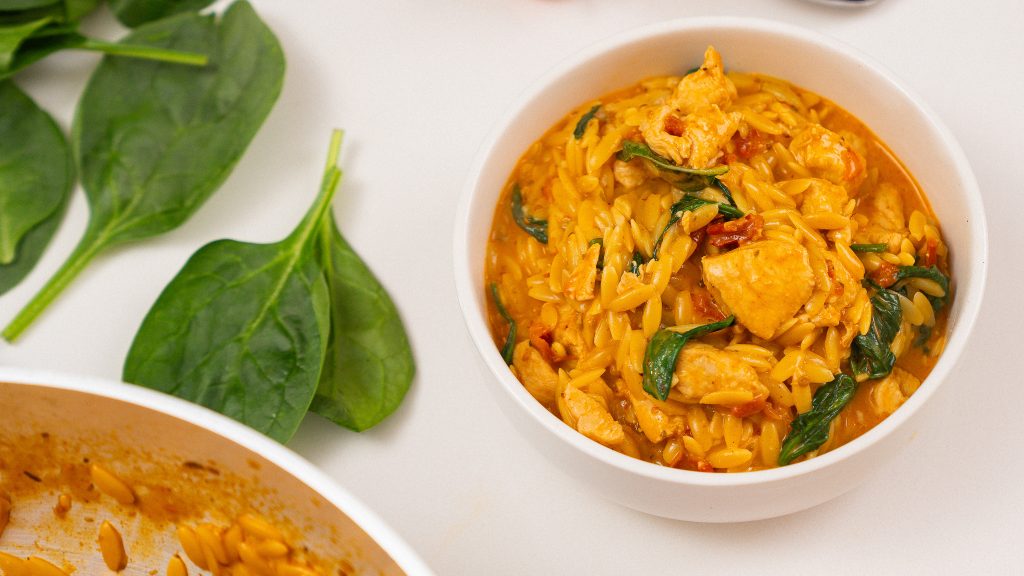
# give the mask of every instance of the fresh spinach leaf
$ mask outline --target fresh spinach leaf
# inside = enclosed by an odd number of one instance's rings
[[[923,278],[931,280],[937,283],[944,290],[944,295],[940,297],[926,295],[936,313],[945,306],[948,301],[949,295],[949,278],[940,271],[934,266],[929,267],[911,266],[904,266],[899,268],[895,276],[896,283],[909,278]]]
[[[23,238],[13,261],[5,265],[0,265],[0,295],[5,293],[16,286],[33,270],[45,251],[54,235],[62,222],[66,209],[66,204],[56,211],[35,227],[28,231]]]
[[[821,386],[814,395],[811,409],[795,418],[792,423],[790,431],[781,445],[778,460],[780,466],[788,465],[797,458],[822,446],[828,439],[830,424],[853,397],[857,388],[857,383],[851,376],[841,373],[828,383]]]
[[[120,22],[126,26],[133,28],[150,21],[156,20],[183,12],[198,11],[212,4],[214,0],[108,0],[109,7]]]
[[[930,354],[930,350],[928,344],[928,342],[933,332],[933,326],[920,325],[922,326],[918,326],[918,333],[913,343],[913,345],[923,350],[926,354]]]
[[[717,177],[712,177],[712,185],[720,190],[726,199],[729,205],[736,208],[736,204],[731,192],[731,191],[728,187],[722,180]]]
[[[647,144],[630,140],[624,140],[622,150],[617,154],[618,159],[627,162],[636,157],[641,157],[651,162],[659,168],[675,172],[703,176],[717,176],[728,172],[729,168],[725,165],[702,169],[690,168],[676,165],[672,161],[657,154],[651,150]]]
[[[330,296],[330,333],[324,365],[317,390],[310,409],[342,426],[357,431],[363,431],[375,425],[389,415],[399,406],[410,386],[415,370],[411,348],[397,309],[386,291],[340,233],[332,216],[328,216],[319,235],[319,257]]]
[[[856,252],[868,253],[869,252],[879,253],[887,251],[887,244],[850,244],[850,249]]]
[[[4,268],[17,262],[26,273],[36,261],[34,257],[18,258],[28,235],[49,220],[59,221],[68,198],[73,181],[73,163],[69,145],[55,121],[12,82],[0,82],[0,278],[13,276]],[[48,234],[40,233],[34,239],[37,245]]]
[[[283,443],[292,436],[308,410],[318,386],[329,339],[331,315],[329,289],[316,253],[319,235],[330,212],[330,204],[342,175],[336,163],[342,135],[334,134],[320,193],[305,217],[286,239],[273,244],[254,244],[228,240],[215,241],[198,250],[162,292],[142,323],[128,354],[123,373],[125,381],[169,393],[221,412]]]
[[[17,51],[24,41],[31,37],[36,31],[45,26],[51,21],[48,17],[17,25],[0,27],[0,72],[6,72],[11,66],[14,60],[14,56]]]
[[[519,227],[543,244],[547,244],[548,238],[547,232],[548,226],[547,220],[539,219],[526,215],[522,202],[521,190],[518,184],[514,185],[511,197],[511,209],[514,221]]]
[[[850,363],[855,374],[865,374],[871,379],[886,377],[891,371],[897,359],[891,350],[891,345],[900,328],[901,320],[901,306],[897,293],[880,287],[870,299],[872,306],[872,318],[869,331],[865,334],[856,336],[851,350]]]
[[[588,110],[580,119],[576,125],[573,134],[575,139],[578,140],[582,139],[589,121],[593,119],[600,108],[600,104],[597,104]]]
[[[228,9],[218,25],[213,16],[183,14],[141,26],[124,40],[128,43],[209,53],[214,65],[202,69],[124,58],[105,58],[92,76],[79,103],[73,130],[73,143],[90,208],[90,219],[83,239],[56,274],[3,331],[4,338],[14,341],[31,323],[96,256],[112,246],[159,235],[184,223],[226,179],[269,113],[281,90],[285,61],[274,34],[260,20],[248,2],[239,0]]]
[[[664,329],[658,331],[651,339],[645,352],[643,382],[643,388],[647,393],[656,398],[663,401],[667,399],[671,388],[672,378],[679,352],[690,339],[700,337],[731,326],[734,322],[734,316],[730,316],[720,321],[700,326],[682,333]]]
[[[504,345],[502,346],[501,353],[503,358],[507,364],[511,365],[513,361],[513,353],[516,342],[517,330],[517,323],[507,310],[503,304],[496,284],[492,283],[490,286],[490,291],[492,299],[499,313],[509,324],[509,330]]]

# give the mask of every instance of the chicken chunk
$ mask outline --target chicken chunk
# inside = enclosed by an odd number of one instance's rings
[[[684,401],[699,402],[706,394],[722,391],[750,391],[755,397],[767,395],[767,389],[761,382],[755,369],[743,360],[740,354],[701,343],[688,343],[681,351],[677,358],[674,387],[683,397]]]
[[[670,159],[676,164],[699,168],[709,167],[739,126],[740,114],[724,112],[716,106],[708,107],[681,118],[668,106],[649,109],[640,126],[644,139],[654,152]]]
[[[559,406],[563,419],[584,435],[607,446],[615,446],[621,444],[625,438],[625,434],[621,424],[614,419],[606,407],[592,396],[571,385],[567,385],[560,396]]]
[[[894,367],[891,373],[883,379],[873,384],[870,393],[870,403],[873,410],[878,416],[886,416],[894,412],[920,385],[920,380],[912,374],[898,367]]]
[[[555,400],[558,381],[557,372],[546,362],[541,353],[534,349],[528,341],[523,341],[514,347],[513,358],[513,364],[519,377],[527,391],[545,406],[552,406]]]
[[[768,339],[807,302],[813,292],[814,278],[806,249],[797,244],[778,240],[763,240],[747,244],[729,252],[714,256],[705,256],[702,261],[703,279],[717,301],[735,315],[737,322],[759,337]]]
[[[822,179],[815,179],[803,195],[800,209],[803,215],[812,215],[826,213],[834,213],[849,216],[845,209],[849,200],[849,196],[844,188]]]
[[[887,183],[883,183],[857,207],[857,212],[866,216],[868,220],[867,226],[857,231],[855,235],[855,241],[866,243],[883,243],[887,244],[894,240],[898,242],[902,238],[902,234],[906,229],[905,211],[902,197],[898,189]]]
[[[737,96],[737,90],[731,80],[725,75],[721,57],[717,50],[709,45],[704,55],[704,60],[700,68],[684,77],[677,86],[671,101],[672,106],[685,115],[713,105],[723,109],[729,106]]]
[[[789,147],[791,152],[798,161],[811,170],[814,174],[835,184],[844,186],[848,190],[853,191],[863,182],[865,162],[862,156],[846,143],[843,137],[818,124],[807,124],[803,129],[794,135]]]
[[[650,399],[646,397],[638,397],[630,394],[629,398],[638,424],[641,430],[651,443],[657,443],[671,436],[682,434],[686,431],[686,421],[681,417],[668,414],[660,408]]]
[[[593,244],[588,249],[579,263],[569,276],[564,290],[567,297],[580,301],[586,301],[594,298],[595,284],[597,277],[597,265],[600,257],[601,245]]]
[[[846,311],[856,301],[858,293],[864,290],[859,281],[842,264],[834,254],[826,252],[823,256],[828,276],[831,282],[831,287],[821,310],[808,319],[817,326],[838,326]]]

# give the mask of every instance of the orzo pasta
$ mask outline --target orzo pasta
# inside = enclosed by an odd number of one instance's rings
[[[923,192],[885,145],[861,122],[829,100],[775,78],[754,73],[725,72],[719,54],[709,46],[701,67],[681,76],[656,77],[579,106],[529,147],[512,172],[495,213],[485,270],[490,299],[489,318],[496,344],[525,388],[551,412],[584,435],[617,451],[662,465],[693,470],[737,472],[769,468],[808,458],[845,444],[891,414],[915,391],[942,351],[950,288],[947,248]]]

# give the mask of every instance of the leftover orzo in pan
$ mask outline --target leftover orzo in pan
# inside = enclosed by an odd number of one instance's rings
[[[528,149],[514,168],[495,212],[485,268],[492,335],[514,374],[540,403],[578,432],[621,453],[663,465],[692,470],[737,472],[770,468],[813,457],[851,441],[893,412],[916,390],[942,352],[949,287],[947,249],[923,192],[885,145],[856,118],[829,100],[770,76],[724,71],[720,55],[709,46],[702,66],[682,76],[656,77],[587,103],[568,115]]]

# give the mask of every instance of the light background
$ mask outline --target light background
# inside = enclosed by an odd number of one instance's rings
[[[403,314],[418,360],[418,375],[404,405],[389,421],[359,436],[311,415],[290,445],[375,509],[441,574],[844,574],[998,574],[1024,571],[1024,484],[1021,357],[1024,224],[1024,1],[883,0],[873,8],[841,10],[790,0],[692,0],[678,1],[566,0],[393,1],[254,0],[256,8],[281,39],[289,65],[284,92],[270,118],[227,183],[187,224],[163,237],[112,251],[96,261],[15,346],[0,345],[0,363],[117,378],[134,332],[159,292],[196,248],[216,238],[275,241],[290,231],[315,196],[331,127],[348,130],[342,161],[346,174],[335,207],[342,230],[388,288]],[[802,25],[842,40],[884,64],[928,102],[961,142],[979,179],[991,230],[988,292],[971,343],[942,393],[931,425],[900,458],[860,488],[823,506],[780,519],[738,525],[701,525],[661,520],[603,501],[576,485],[518,436],[490,396],[493,384],[465,331],[453,286],[451,241],[454,213],[471,161],[494,123],[526,87],[556,63],[604,37],[640,25],[703,14],[753,16]],[[68,128],[76,100],[97,56],[63,53],[21,75],[17,81]],[[6,323],[57,267],[84,229],[88,213],[82,193],[76,193],[64,226],[35,272],[17,289],[0,298],[0,322]],[[110,16],[99,13],[85,24],[92,33],[113,39],[122,33]]]

